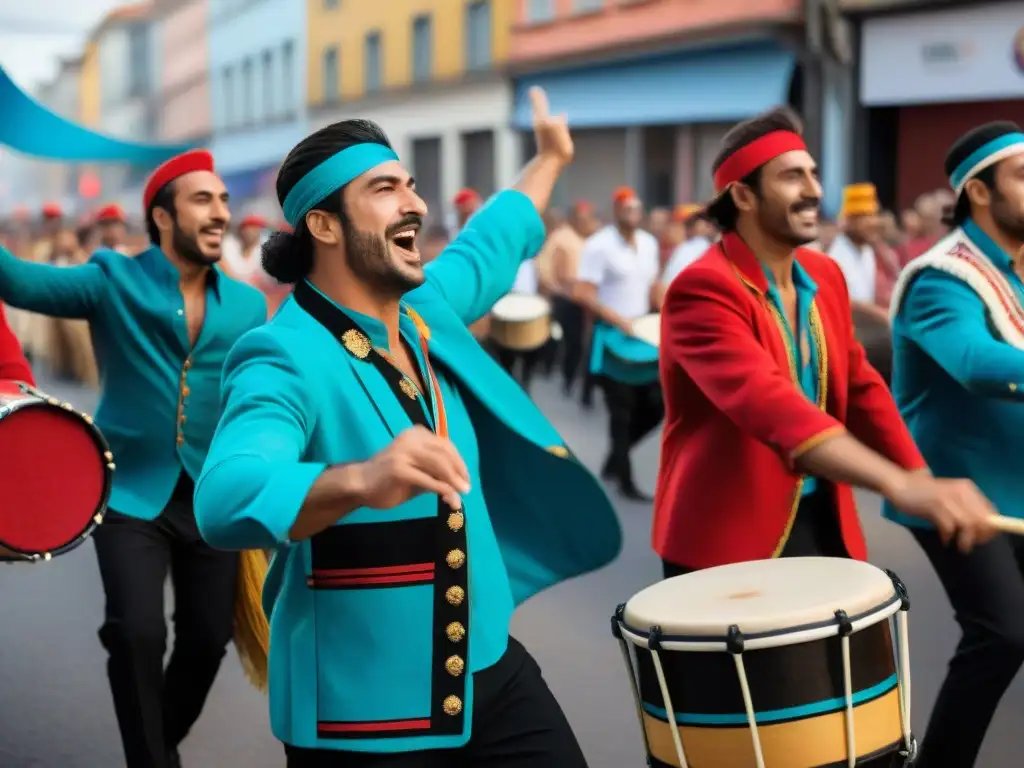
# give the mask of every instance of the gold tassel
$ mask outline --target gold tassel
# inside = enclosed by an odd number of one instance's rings
[[[239,578],[235,605],[234,640],[244,672],[252,684],[264,694],[268,689],[268,659],[270,635],[269,623],[263,610],[261,596],[269,565],[269,555],[262,550],[247,550],[240,553]]]

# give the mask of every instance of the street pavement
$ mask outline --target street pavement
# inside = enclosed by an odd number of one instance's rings
[[[105,674],[105,660],[96,633],[102,617],[103,600],[93,547],[90,543],[46,565],[0,567],[0,768],[119,768],[124,765]],[[644,765],[640,733],[620,653],[608,627],[614,607],[659,577],[659,564],[649,547],[651,507],[618,499],[616,503],[626,537],[621,557],[605,570],[565,583],[535,598],[517,612],[512,631],[535,655],[574,728],[593,768],[639,768]],[[902,529],[880,520],[878,498],[863,494],[859,503],[874,563],[897,571],[908,586],[912,601],[910,632],[913,674],[913,723],[921,735],[957,635],[948,602],[922,554]],[[246,683],[233,652],[228,657],[200,721],[181,749],[186,768],[282,768],[284,751],[269,733],[266,699]],[[604,413],[600,406],[589,412],[562,397],[555,385],[540,380],[533,395],[581,459],[592,468],[599,466],[606,446]],[[1024,688],[1018,680],[1008,693],[993,724],[979,766],[1018,766],[1024,735],[1018,730],[1024,719]],[[640,485],[652,489],[658,458],[656,435],[638,447],[635,458]],[[40,387],[91,412],[96,400],[91,392],[44,380]],[[60,482],[60,467],[54,467],[54,482]]]

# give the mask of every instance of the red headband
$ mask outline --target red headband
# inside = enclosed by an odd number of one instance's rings
[[[808,150],[802,136],[790,131],[778,130],[767,134],[740,148],[726,159],[714,174],[714,181],[716,192],[721,192],[732,183],[738,182],[757,169],[786,152],[800,150]]]

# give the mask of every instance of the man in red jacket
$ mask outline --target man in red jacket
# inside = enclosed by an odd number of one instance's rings
[[[30,384],[34,384],[33,376],[28,362],[23,353],[21,344],[8,325],[2,304],[0,304],[0,380],[11,380],[20,381]]]
[[[713,168],[717,196],[708,211],[723,232],[722,239],[677,278],[666,293],[662,317],[660,375],[667,408],[654,513],[653,546],[663,560],[665,577],[728,563],[782,556],[867,557],[851,485],[881,493],[902,511],[934,521],[946,540],[953,539],[965,550],[992,537],[991,506],[971,482],[931,478],[883,382],[854,338],[849,297],[841,271],[831,259],[802,246],[818,238],[821,192],[816,165],[802,140],[800,120],[784,107],[737,125],[727,134]]]

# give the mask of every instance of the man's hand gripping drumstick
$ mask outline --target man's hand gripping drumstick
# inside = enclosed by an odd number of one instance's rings
[[[420,426],[415,426],[398,435],[388,446],[367,461],[329,468],[314,483],[289,534],[291,540],[304,540],[329,527],[346,515],[358,508],[391,509],[423,493],[437,494],[454,510],[461,510],[461,497],[471,489],[468,468],[451,441]]]

